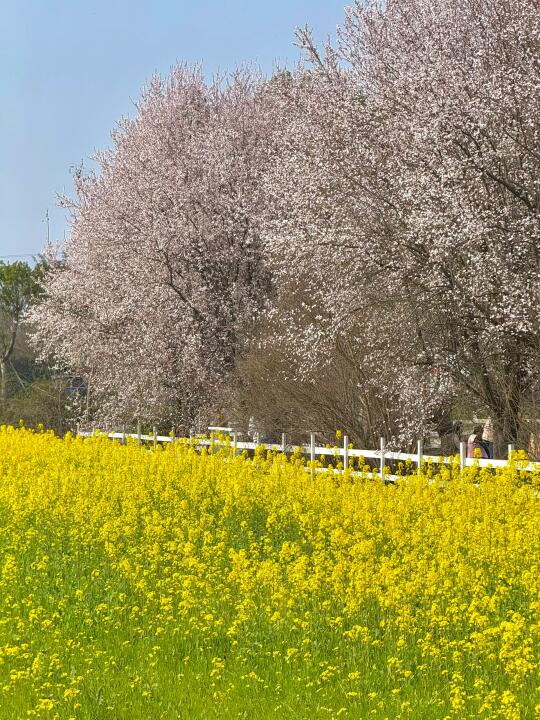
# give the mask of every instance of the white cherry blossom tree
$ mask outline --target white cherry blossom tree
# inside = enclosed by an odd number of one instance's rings
[[[134,118],[121,121],[113,134],[113,148],[97,155],[98,174],[76,173],[76,199],[66,202],[72,210],[71,232],[63,251],[63,261],[54,265],[45,281],[46,297],[33,316],[42,352],[82,373],[103,417],[171,418],[192,422],[197,412],[218,406],[217,387],[234,365],[236,354],[267,298],[271,279],[262,259],[260,238],[252,211],[252,200],[267,134],[267,116],[259,111],[260,79],[246,70],[207,84],[200,69],[180,66],[165,80],[155,77],[145,89]]]
[[[370,349],[376,384],[393,391],[405,438],[440,417],[452,402],[465,396],[493,415],[500,436],[510,441],[518,440],[531,391],[538,378],[540,207],[540,7],[537,0],[390,0],[384,3],[367,0],[347,10],[337,45],[320,54],[307,30],[299,32],[299,44],[306,50],[311,64],[281,86],[280,99],[287,119],[266,186],[273,199],[267,218],[269,244],[286,277],[290,268],[312,286],[312,296],[326,311],[296,338],[300,355],[312,362],[324,361],[325,341],[361,321],[364,332],[357,341]]]

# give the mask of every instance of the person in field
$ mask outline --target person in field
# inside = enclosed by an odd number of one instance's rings
[[[487,448],[484,444],[482,438],[484,428],[481,424],[474,427],[472,432],[467,441],[467,458],[474,458],[478,456],[486,459],[489,457]],[[479,455],[475,452],[478,450],[480,451]]]
[[[488,454],[488,458],[493,460],[494,454],[494,436],[493,421],[489,416],[483,428],[482,437],[482,442],[485,447]]]

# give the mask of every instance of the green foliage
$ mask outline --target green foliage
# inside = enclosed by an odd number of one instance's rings
[[[37,363],[33,352],[27,341],[25,315],[27,311],[42,295],[42,278],[46,263],[40,261],[33,268],[26,262],[5,263],[0,261],[0,344],[1,386],[0,422],[17,424],[22,418],[27,425],[35,426],[39,423],[43,423],[59,432],[66,431],[67,406],[66,379],[53,375],[48,367]]]
[[[7,264],[0,260],[0,310],[12,320],[19,321],[31,302],[35,300],[41,293],[40,279],[42,270],[40,263],[33,268],[28,263],[20,261]]]
[[[31,381],[20,387],[18,391],[8,398],[0,409],[0,423],[16,425],[21,419],[27,427],[37,427],[40,423],[61,435],[69,429],[68,424],[69,410],[68,406],[69,398],[67,390],[67,379],[62,377],[37,377]]]

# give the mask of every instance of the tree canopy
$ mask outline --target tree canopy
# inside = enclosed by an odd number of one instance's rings
[[[344,364],[354,368],[345,382],[357,384],[360,421],[407,441],[430,428],[447,425],[457,403],[470,402],[493,416],[500,438],[518,440],[539,381],[540,209],[540,16],[538,0],[396,0],[386,3],[369,0],[348,8],[335,45],[319,50],[306,29],[297,33],[307,61],[291,72],[279,72],[269,81],[245,70],[207,85],[200,70],[178,67],[167,81],[154,78],[143,94],[134,119],[122,121],[114,133],[112,150],[98,155],[99,175],[78,175],[70,236],[65,247],[65,264],[48,271],[45,302],[34,313],[41,345],[84,375],[106,412],[164,413],[190,418],[233,402],[226,389],[240,358],[280,349],[272,382],[311,382],[324,366],[335,367],[337,347]]]

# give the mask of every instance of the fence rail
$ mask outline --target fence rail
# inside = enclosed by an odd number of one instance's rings
[[[282,434],[281,443],[261,443],[257,441],[239,441],[237,433],[228,428],[209,427],[209,431],[227,431],[230,440],[224,441],[212,434],[208,437],[193,436],[184,438],[179,438],[168,435],[158,435],[155,430],[150,434],[117,432],[101,433],[111,439],[119,440],[125,443],[127,438],[135,439],[139,442],[164,443],[168,443],[180,440],[187,440],[195,447],[209,447],[230,446],[234,456],[238,451],[249,450],[253,451],[262,446],[269,450],[273,450],[287,454],[298,452],[313,461],[322,456],[334,458],[343,463],[343,470],[334,469],[334,472],[341,472],[348,469],[350,458],[359,457],[377,461],[379,477],[391,481],[399,477],[385,472],[386,461],[409,461],[420,468],[423,463],[454,465],[457,461],[457,454],[453,456],[424,455],[422,441],[418,441],[416,454],[387,450],[384,438],[380,439],[379,450],[350,448],[347,435],[343,439],[343,446],[329,447],[316,445],[316,437],[313,432],[310,436],[310,443],[303,445],[292,445],[287,443],[285,434]],[[466,443],[460,442],[459,463],[460,469],[473,466],[497,468],[506,466],[510,461],[514,449],[512,445],[508,445],[508,459],[466,458]],[[540,471],[540,462],[529,462],[520,466],[520,470],[528,472]],[[96,431],[86,432],[77,430],[77,434],[83,437],[92,437]]]

